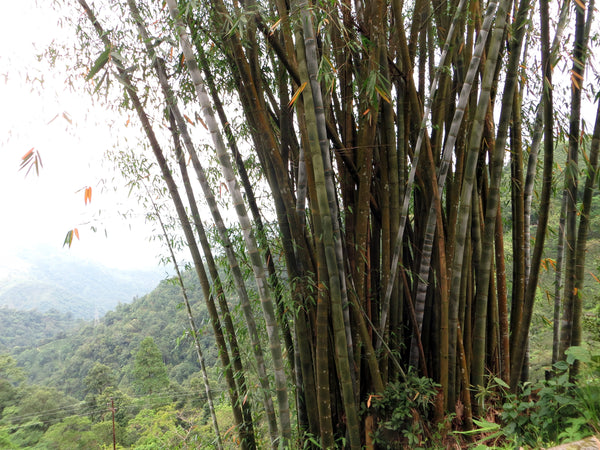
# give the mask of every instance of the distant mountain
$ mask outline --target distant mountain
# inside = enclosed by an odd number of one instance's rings
[[[34,310],[45,312],[52,310],[72,314],[74,318],[94,319],[101,316],[121,303],[130,303],[134,298],[145,294],[153,289],[163,277],[159,270],[153,271],[121,270],[108,268],[99,264],[77,259],[47,246],[23,251],[15,256],[4,258],[0,263],[0,307],[22,310]]]

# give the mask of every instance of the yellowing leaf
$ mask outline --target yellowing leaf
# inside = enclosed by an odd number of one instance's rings
[[[329,59],[325,56],[323,56],[323,59],[327,62],[334,73],[337,73],[337,70]]]
[[[375,85],[375,90],[377,91],[384,101],[385,101],[389,104],[391,104],[391,101],[385,92],[380,87],[376,86]]]
[[[208,130],[208,128],[206,124],[202,119],[201,117],[197,116],[198,121],[199,121],[206,130]]]
[[[192,125],[196,125],[195,124],[188,116],[184,114],[184,119],[185,117],[186,121]]]
[[[31,148],[22,158],[23,161],[25,161],[29,159],[33,153],[34,149],[35,148]]]
[[[39,168],[43,166],[41,158],[38,151],[34,151],[34,148],[31,148],[23,157],[20,165],[19,170],[24,170],[22,169],[27,168],[26,177],[34,167],[38,176],[39,176]]]
[[[370,408],[372,403],[372,400],[383,399],[383,396],[381,395],[377,395],[373,394],[369,396],[367,403],[367,407]]]
[[[308,83],[309,82],[305,82],[297,89],[292,98],[288,104],[288,107],[291,108],[295,103],[300,95],[306,87]]]
[[[84,191],[84,201],[86,206],[89,203],[87,202],[91,203],[92,195],[92,188],[90,187],[86,187]]]
[[[70,248],[72,244],[73,240],[73,236],[77,237],[78,241],[79,239],[79,235],[78,230],[79,229],[75,228],[73,229],[68,231],[65,238],[63,245],[63,248],[66,244]]]
[[[275,22],[270,28],[270,34],[272,35],[277,28],[278,28],[280,24],[282,19],[281,18]]]

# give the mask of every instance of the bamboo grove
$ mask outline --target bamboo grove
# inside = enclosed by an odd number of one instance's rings
[[[564,289],[557,289],[554,360],[563,359],[567,348],[580,343],[585,249],[597,170],[600,123],[597,117],[591,144],[581,127],[581,97],[590,72],[588,43],[594,31],[593,1],[503,0],[413,0],[329,0],[227,0],[144,2],[133,0],[90,2],[79,0],[72,5],[82,53],[89,56],[87,77],[97,92],[121,92],[122,107],[136,112],[145,136],[145,153],[160,170],[159,182],[169,198],[208,306],[240,444],[244,448],[257,448],[257,416],[262,418],[272,448],[302,447],[311,435],[326,449],[344,443],[349,448],[362,448],[377,423],[366,406],[392,383],[414,372],[440,383],[435,408],[437,419],[463,405],[467,428],[473,415],[484,414],[484,405],[475,394],[492,377],[503,379],[514,391],[528,376],[528,338],[544,249],[553,190],[565,191]],[[568,148],[564,181],[557,181],[554,153],[559,142],[554,82],[557,77],[569,77]],[[235,243],[216,194],[215,169],[235,214],[244,244]],[[230,308],[239,304],[250,349],[241,349]],[[217,260],[226,260],[232,284],[225,283]],[[500,202],[501,189],[508,189],[510,202]],[[512,264],[507,266],[506,246],[512,248]],[[268,197],[256,195],[256,188],[268,190]]]

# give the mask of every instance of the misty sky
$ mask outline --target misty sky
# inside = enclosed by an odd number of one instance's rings
[[[57,248],[74,256],[97,261],[118,268],[148,268],[157,266],[160,247],[148,243],[149,227],[144,224],[143,211],[138,211],[134,218],[125,220],[118,214],[136,205],[128,197],[126,188],[114,193],[119,183],[113,181],[114,174],[101,156],[114,142],[104,118],[108,112],[99,108],[93,109],[84,92],[74,93],[65,88],[65,74],[58,67],[50,72],[47,61],[38,61],[37,57],[52,40],[69,38],[65,31],[57,27],[57,16],[49,7],[37,8],[34,0],[22,0],[18,2],[4,2],[0,22],[0,147],[0,250],[4,257],[16,254],[21,248],[44,244]],[[32,148],[40,152],[43,164],[38,177],[33,170],[26,178],[24,171],[19,171],[20,158]],[[67,231],[78,227],[81,239],[75,240],[71,249],[61,247]],[[86,206],[82,189],[90,185],[93,190],[92,203]],[[98,232],[90,231],[93,224]]]

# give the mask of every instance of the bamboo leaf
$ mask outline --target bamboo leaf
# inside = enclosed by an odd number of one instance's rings
[[[385,101],[389,104],[391,104],[392,103],[390,99],[386,93],[378,86],[375,86],[375,90],[377,91],[384,101]]]
[[[548,319],[548,318],[543,315],[540,316],[544,324],[548,326],[552,326],[552,321]]]
[[[93,92],[96,93],[101,87],[103,83],[107,77],[107,72],[105,72],[100,79],[96,85]]]
[[[573,70],[571,70],[572,76],[580,80],[583,80],[583,76],[579,73]],[[574,63],[579,64],[577,65],[582,64],[581,61],[577,60],[578,59],[573,58]]]
[[[66,244],[70,248],[72,243],[73,237],[73,230],[69,230],[66,235],[63,245],[63,248]]]
[[[580,0],[574,0],[574,1],[577,5],[577,6],[583,10],[587,9],[586,8],[584,3]]]
[[[22,157],[22,161],[26,162],[33,154],[34,148],[32,148]]]
[[[571,81],[573,85],[574,85],[577,90],[580,90],[581,88],[581,87],[575,76],[574,77],[575,73],[573,72],[572,71],[571,77]]]
[[[92,188],[90,187],[86,187],[84,193],[84,201],[86,206],[89,203],[87,202],[91,203],[92,195]]]
[[[202,125],[207,131],[208,129],[208,128],[206,124],[202,118],[198,116],[197,118]]]
[[[282,20],[281,18],[275,22],[270,28],[270,34],[272,35],[274,32],[279,26]]]
[[[94,77],[104,66],[108,62],[110,53],[110,46],[101,53],[88,73],[85,79],[87,82]]]
[[[111,58],[120,63],[124,63],[125,61],[118,51],[111,51],[109,54],[109,59]]]
[[[34,148],[31,148],[22,158],[21,165],[20,163],[19,171],[27,168],[26,175],[24,176],[28,176],[31,170],[35,168],[37,174],[39,177],[39,171],[40,167],[43,167],[42,161],[38,151],[34,151]]]
[[[305,88],[307,86],[308,82],[305,82],[297,89],[292,98],[288,104],[289,109],[290,108],[294,105],[298,98]]]

